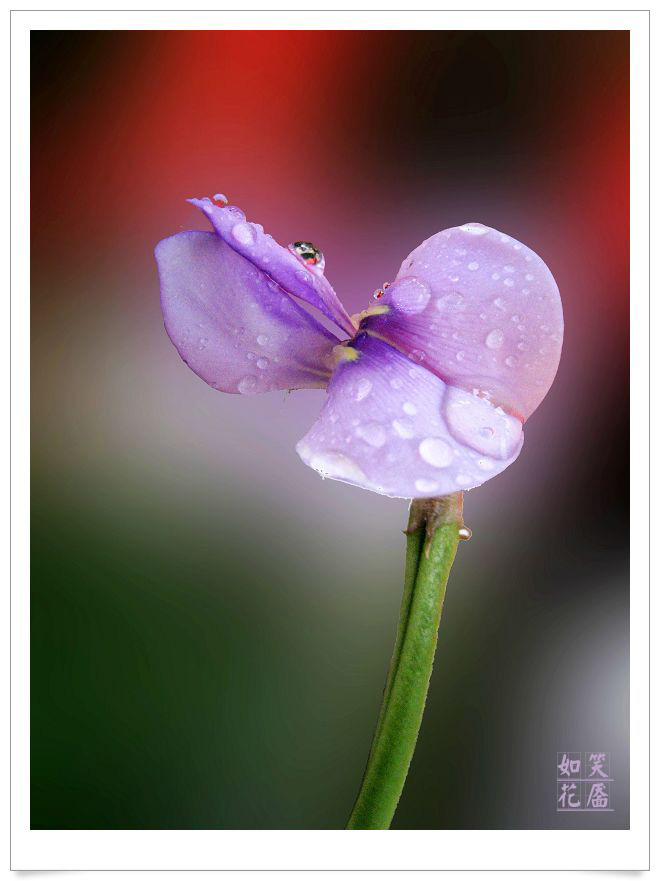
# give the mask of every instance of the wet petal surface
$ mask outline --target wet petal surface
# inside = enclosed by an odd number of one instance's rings
[[[188,200],[205,214],[220,237],[231,247],[272,278],[285,290],[317,308],[347,333],[353,335],[355,328],[334,290],[323,274],[323,263],[312,267],[290,250],[280,245],[258,224],[247,221],[243,212],[235,206],[214,203],[210,198]]]
[[[379,306],[388,306],[388,314],[368,316],[360,327],[368,332],[387,341],[447,382],[468,391],[476,390],[496,404],[525,419],[536,409],[551,385],[558,367],[563,337],[563,316],[558,288],[548,268],[537,254],[513,238],[475,222],[440,232],[422,243],[404,261],[395,281],[379,299]]]
[[[221,391],[249,394],[278,389],[326,386],[332,367],[332,348],[339,342],[268,276],[212,232],[185,232],[161,241],[155,249],[161,283],[161,301],[167,332],[185,362],[207,383]]]
[[[390,496],[403,498],[439,496],[475,487],[504,470],[519,454],[523,441],[522,422],[482,398],[460,389],[447,386],[440,378],[381,341],[360,334],[353,344],[360,356],[355,361],[344,360],[336,369],[328,387],[328,398],[317,421],[296,447],[303,461],[323,475]]]

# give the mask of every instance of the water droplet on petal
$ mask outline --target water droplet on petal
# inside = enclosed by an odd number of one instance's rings
[[[224,210],[226,214],[228,214],[232,217],[238,221],[245,221],[245,215],[241,209],[236,206],[227,205]]]
[[[403,418],[396,419],[391,423],[394,430],[401,438],[408,439],[414,436],[414,428],[413,424],[410,420]]]
[[[412,416],[416,415],[417,411],[417,407],[411,402],[407,401],[402,406],[403,411],[408,415]]]
[[[323,476],[329,477],[350,482],[355,482],[363,484],[368,483],[367,478],[357,464],[351,459],[343,454],[335,452],[316,453],[310,459],[309,464]]]
[[[471,529],[466,526],[462,526],[458,531],[459,540],[464,541],[469,541],[473,534]]]
[[[456,439],[482,454],[497,459],[506,459],[511,457],[520,445],[522,440],[522,423],[514,417],[507,414],[499,407],[495,407],[486,400],[456,387],[448,387],[444,400],[444,411],[447,425],[451,433]]]
[[[487,336],[485,340],[486,346],[491,349],[500,349],[504,342],[504,336],[503,332],[499,329],[493,329]]]
[[[448,466],[453,461],[453,452],[450,446],[443,439],[436,437],[427,437],[419,443],[419,453],[422,459],[434,467],[443,468]]]
[[[415,480],[415,486],[418,491],[424,493],[430,493],[434,492],[438,490],[438,484],[434,481],[422,478]]]
[[[289,250],[305,265],[317,275],[323,274],[325,266],[325,259],[323,253],[313,243],[306,241],[298,241],[288,246]]]
[[[257,381],[256,376],[248,375],[243,377],[238,384],[238,391],[242,394],[251,394],[255,392],[257,385]]]
[[[258,368],[264,370],[269,366],[269,362],[267,358],[259,358],[256,363]]]
[[[357,427],[356,434],[368,444],[376,448],[383,447],[387,439],[387,435],[383,426],[376,422],[370,422]]]
[[[217,203],[222,207],[228,204],[228,200],[226,196],[222,193],[217,193],[213,196],[213,200]]]
[[[233,226],[232,231],[232,235],[236,241],[245,246],[248,246],[254,244],[256,237],[255,231],[250,224],[241,222]]]
[[[475,235],[479,236],[487,234],[489,232],[489,228],[479,223],[466,223],[460,227],[461,231]]]
[[[473,261],[469,263],[467,268],[471,271],[475,271],[479,269],[479,263],[475,261]]]
[[[267,344],[269,339],[265,334],[259,334],[256,339],[258,345],[262,346]]]
[[[355,396],[357,401],[361,401],[369,395],[372,389],[372,383],[368,378],[363,378],[358,381],[355,392]]]
[[[398,311],[408,315],[417,314],[423,311],[426,307],[429,301],[431,294],[430,287],[424,282],[416,278],[410,277],[406,277],[396,282],[390,287],[388,295],[392,304]]]
[[[515,367],[517,363],[517,359],[514,356],[510,355],[506,357],[504,362],[506,366],[511,368]]]
[[[209,342],[208,338],[202,337],[200,337],[198,347],[201,350],[205,349],[207,346]]]

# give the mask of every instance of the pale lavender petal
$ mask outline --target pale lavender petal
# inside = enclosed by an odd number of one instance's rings
[[[162,308],[168,334],[185,362],[207,383],[221,391],[247,394],[279,389],[326,386],[333,365],[332,350],[339,341],[272,280],[212,232],[184,232],[161,241],[155,251],[160,275]]]
[[[542,259],[530,249],[509,236],[480,224],[470,223],[438,233],[422,243],[404,261],[394,283],[382,295],[377,306],[389,308],[387,314],[368,316],[361,325],[362,329],[390,343],[449,383],[490,396],[491,401],[524,419],[534,411],[552,384],[559,362],[563,336],[563,319],[560,295],[553,277]]]
[[[355,361],[344,360],[335,371],[328,387],[328,398],[317,421],[296,447],[303,461],[322,475],[390,496],[403,498],[440,496],[475,487],[502,471],[517,458],[523,443],[522,423],[482,398],[458,388],[448,386],[438,377],[381,341],[360,334],[353,345],[360,355]]]
[[[217,204],[208,198],[188,200],[207,216],[219,236],[225,240],[230,246],[277,282],[282,288],[317,308],[351,336],[355,332],[355,328],[334,290],[323,274],[322,267],[312,268],[304,263],[287,248],[281,246],[257,224],[246,221],[244,213],[236,206]]]

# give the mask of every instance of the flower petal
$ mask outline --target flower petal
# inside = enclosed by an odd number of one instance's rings
[[[162,308],[168,334],[185,362],[210,385],[222,391],[247,394],[278,389],[326,386],[332,367],[331,350],[339,341],[274,282],[212,232],[184,232],[159,242],[155,251],[160,275]]]
[[[377,306],[389,308],[387,314],[367,316],[361,329],[391,343],[449,383],[469,391],[476,389],[490,396],[490,400],[524,419],[528,417],[544,398],[557,372],[563,337],[563,316],[558,288],[547,266],[536,253],[512,238],[480,224],[472,223],[440,232],[422,243],[403,263],[394,283],[388,287]]]
[[[217,233],[231,247],[276,281],[282,288],[317,308],[352,337],[355,328],[334,290],[321,271],[312,269],[296,257],[291,251],[277,243],[260,225],[247,222],[244,214],[239,208],[229,205],[218,205],[207,197],[203,199],[189,199],[191,203],[200,208],[210,221]]]
[[[522,423],[484,399],[458,388],[448,386],[437,376],[386,344],[362,334],[353,343],[360,356],[355,360],[345,360],[336,368],[328,387],[328,398],[317,421],[296,448],[303,461],[324,476],[343,481],[390,496],[403,498],[440,496],[475,487],[502,471],[517,458],[523,443]]]

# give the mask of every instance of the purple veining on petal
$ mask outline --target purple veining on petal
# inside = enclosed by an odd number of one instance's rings
[[[249,223],[240,209],[231,205],[216,204],[208,198],[187,200],[203,211],[220,237],[232,248],[277,282],[283,289],[317,308],[350,336],[355,332],[355,328],[331,285],[318,267],[309,267],[288,248],[280,246],[259,224]]]
[[[226,392],[249,394],[277,389],[326,386],[333,365],[332,350],[339,341],[261,270],[213,232],[184,232],[161,241],[155,251],[161,280],[161,301],[167,332],[185,362],[203,379],[213,387]]]
[[[328,398],[316,422],[296,447],[303,461],[324,476],[350,483],[388,496],[406,498],[439,496],[475,487],[504,470],[519,454],[523,441],[522,422],[484,399],[458,388],[448,386],[437,376],[385,343],[362,334],[353,343],[360,356],[355,360],[345,360],[336,368],[328,387]]]
[[[419,245],[404,261],[394,282],[379,299],[379,305],[390,307],[387,314],[368,316],[360,327],[376,337],[385,340],[446,381],[470,392],[474,390],[524,419],[534,411],[550,387],[558,367],[563,337],[563,317],[559,292],[550,271],[539,256],[515,239],[480,224],[472,223],[439,232]]]

